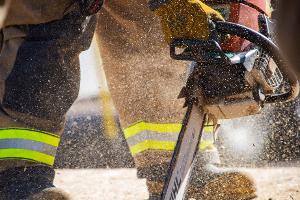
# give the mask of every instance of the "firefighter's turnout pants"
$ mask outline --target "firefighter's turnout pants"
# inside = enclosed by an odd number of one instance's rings
[[[138,177],[147,179],[147,185],[150,193],[159,194],[161,191],[171,157],[178,137],[185,111],[183,107],[184,99],[176,99],[186,80],[186,73],[188,64],[181,61],[175,61],[170,58],[169,51],[169,47],[164,41],[160,26],[159,20],[148,8],[146,0],[111,0],[104,5],[98,17],[98,23],[96,31],[99,41],[104,68],[108,82],[111,95],[115,105],[119,113],[124,133],[138,170]],[[201,150],[207,152],[205,158],[209,157],[214,150],[213,143],[212,127],[207,125],[200,148]]]
[[[0,170],[18,166],[42,164],[52,166],[63,128],[66,113],[77,97],[79,88],[80,76],[78,54],[88,48],[93,34],[96,21],[95,17],[85,17],[80,14],[76,0],[11,0],[11,6],[1,31],[0,82]],[[180,90],[185,83],[187,64],[169,59],[169,50],[162,37],[159,21],[148,9],[146,0],[111,0],[106,2],[98,18],[97,34],[105,71],[109,84],[110,91],[120,116],[125,136],[138,169],[138,176],[147,179],[147,185],[150,192],[154,194],[160,193],[167,168],[180,130],[184,112],[182,99],[177,99]],[[213,150],[213,145],[210,127],[207,127],[200,147],[203,151],[208,149]]]
[[[77,97],[80,83],[79,53],[89,47],[94,31],[96,23],[96,17],[84,17],[79,11],[78,5],[72,0],[12,0],[0,36],[1,51],[0,56],[0,170],[18,166],[40,164],[52,166],[55,159],[56,150],[60,141],[60,135],[64,127],[65,115]]]

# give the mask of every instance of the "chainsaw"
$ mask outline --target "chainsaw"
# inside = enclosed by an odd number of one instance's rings
[[[178,60],[191,61],[191,69],[186,85],[181,91],[179,97],[184,98],[187,110],[173,155],[161,197],[162,200],[184,200],[195,158],[202,135],[203,125],[208,118],[214,122],[216,132],[220,120],[231,119],[258,114],[266,104],[289,101],[298,96],[299,90],[299,84],[296,75],[290,69],[287,62],[283,59],[278,47],[273,41],[275,37],[274,32],[275,23],[267,15],[263,6],[264,0],[251,1],[252,3],[241,0],[214,0],[212,6],[223,14],[228,22],[210,21],[211,34],[208,40],[174,39],[170,46],[170,53],[172,58]],[[242,18],[241,13],[247,14],[252,20]]]

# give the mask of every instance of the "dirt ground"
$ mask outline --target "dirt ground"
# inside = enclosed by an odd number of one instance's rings
[[[147,192],[145,182],[144,180],[140,180],[136,178],[136,171],[133,169],[73,169],[71,170],[64,169],[60,170],[57,170],[57,177],[55,181],[56,185],[70,193],[75,200],[142,200],[147,199]],[[246,168],[240,169],[252,175],[257,183],[258,193],[258,198],[255,200],[300,200],[300,167],[282,167],[278,168],[262,168],[256,169]]]

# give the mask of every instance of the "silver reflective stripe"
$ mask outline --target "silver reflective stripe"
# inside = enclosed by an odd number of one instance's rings
[[[214,133],[212,132],[207,132],[203,131],[201,139],[201,141],[208,140],[214,141]]]
[[[144,141],[153,141],[172,142],[176,142],[178,138],[179,133],[162,133],[151,131],[143,131],[129,138],[127,138],[127,142],[129,146],[131,146],[135,145]],[[202,135],[202,140],[209,140],[213,141],[213,133],[206,133]]]
[[[30,140],[18,139],[1,139],[0,142],[0,149],[23,149],[30,150],[46,154],[51,156],[55,156],[57,148],[54,146],[39,142]]]
[[[180,133],[160,133],[152,131],[143,131],[129,138],[127,138],[127,142],[129,146],[132,146],[147,140],[154,141],[161,141],[176,142],[178,138],[178,134]]]

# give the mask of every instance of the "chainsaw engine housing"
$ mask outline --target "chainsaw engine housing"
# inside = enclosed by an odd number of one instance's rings
[[[170,54],[173,59],[179,60],[192,61],[191,69],[186,86],[184,87],[179,96],[186,99],[186,105],[196,102],[200,102],[199,107],[212,118],[216,121],[217,120],[237,118],[251,115],[258,114],[263,107],[265,103],[273,103],[290,101],[299,95],[299,82],[293,71],[288,67],[288,63],[284,60],[278,47],[273,41],[273,36],[275,24],[270,20],[266,14],[266,10],[262,5],[266,5],[267,1],[261,0],[257,0],[258,5],[254,5],[256,1],[220,0],[215,0],[213,6],[217,2],[241,2],[240,8],[244,8],[254,15],[243,16],[248,19],[247,23],[241,23],[209,21],[211,32],[208,40],[199,40],[182,38],[174,39],[170,45]],[[228,11],[227,16],[229,19],[232,14],[232,4],[230,3],[223,8]],[[225,45],[231,40],[231,46]],[[240,9],[238,14],[242,13]],[[229,41],[227,35],[230,35]],[[234,19],[241,19],[237,17]]]
[[[237,54],[230,59],[231,64],[225,65],[195,66],[202,69],[198,84],[201,86],[203,95],[204,95],[206,100],[205,107],[207,113],[209,113],[217,119],[231,119],[256,114],[260,112],[266,95],[274,93],[280,86],[283,80],[282,75],[275,64],[273,66],[274,70],[270,71],[269,65],[272,64],[269,58],[262,52],[257,49],[254,49],[249,51]]]
[[[208,59],[193,63],[193,68],[196,69],[194,73],[198,73],[197,82],[202,90],[206,102],[204,107],[207,113],[208,113],[216,119],[229,119],[252,115],[259,113],[261,109],[264,105],[264,101],[266,96],[275,94],[277,90],[279,90],[283,82],[283,75],[277,66],[272,60],[270,56],[262,49],[252,44],[250,50],[245,50],[238,53],[234,52],[224,52],[222,48],[217,54],[214,47],[214,53],[208,52],[212,56]],[[260,16],[258,20],[259,22],[260,32],[264,33],[266,36],[271,37],[271,21],[265,16]],[[200,58],[204,58],[203,54]]]
[[[232,22],[234,23],[243,25],[256,31],[259,31],[259,27],[258,16],[261,14],[258,11],[248,6],[241,3],[218,3],[218,0],[206,0],[205,2],[216,10],[220,12],[226,21]],[[244,51],[250,43],[250,42],[238,37],[233,36],[229,38],[226,42],[222,44],[222,48],[224,51],[237,52]],[[246,0],[260,8],[263,12],[268,13],[270,12],[270,6],[268,0]]]

